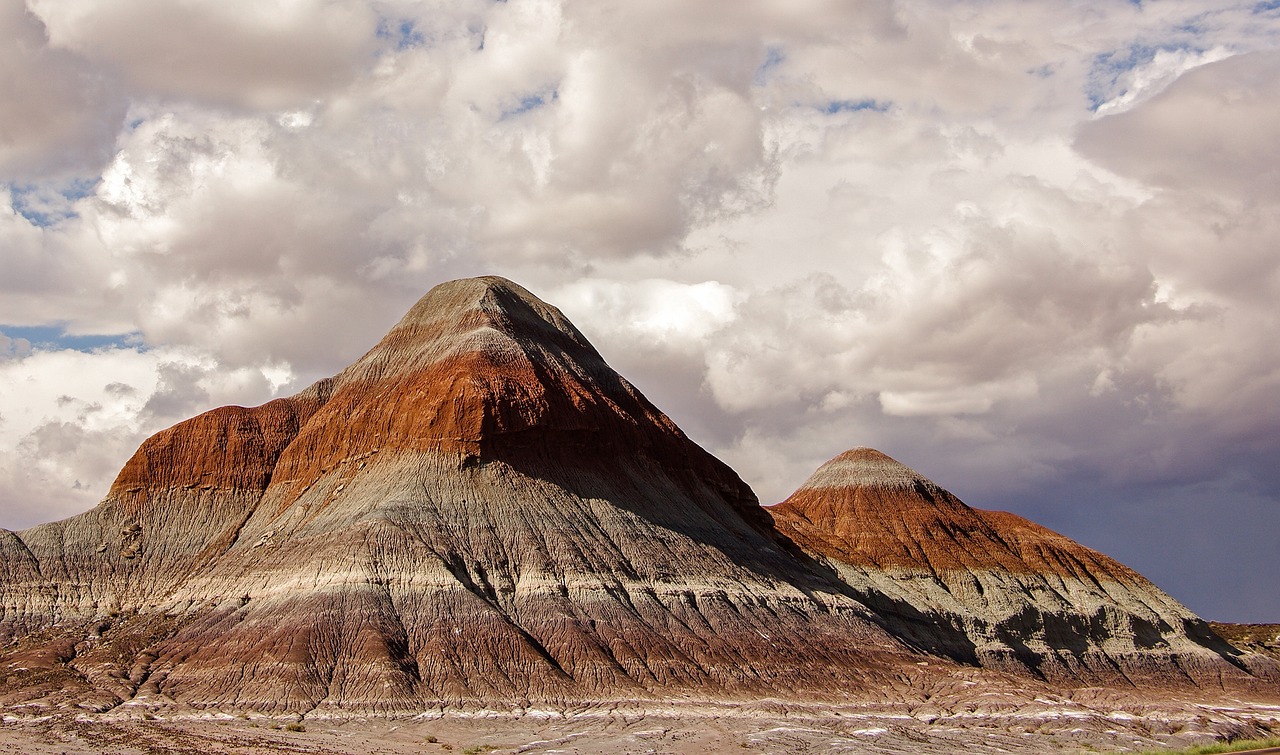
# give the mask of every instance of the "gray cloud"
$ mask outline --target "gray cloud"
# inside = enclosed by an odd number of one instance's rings
[[[10,338],[0,331],[0,359],[4,359],[25,356],[29,354],[31,350],[31,344],[27,339],[21,338]]]
[[[0,32],[7,42],[0,50],[0,98],[6,104],[0,110],[0,181],[30,181],[44,177],[76,176],[97,171],[107,159],[124,114],[126,102],[109,77],[102,76],[91,64],[75,55],[47,46],[45,26],[18,0],[0,2]]]
[[[1238,55],[1204,65],[1182,75],[1158,95],[1130,110],[1083,124],[1076,144],[1082,151],[1116,171],[1163,189],[1203,194],[1208,198],[1250,199],[1275,201],[1280,189],[1274,173],[1280,150],[1275,138],[1280,129],[1280,116],[1273,107],[1280,94],[1280,52],[1269,51]]]
[[[29,8],[44,21],[52,47],[67,50],[112,69],[136,92],[253,108],[283,108],[305,103],[356,77],[371,61],[375,47],[376,15],[364,3],[304,2],[233,8],[218,2],[190,2],[177,5],[159,0],[126,0],[104,4],[85,0],[63,1],[29,0]]]

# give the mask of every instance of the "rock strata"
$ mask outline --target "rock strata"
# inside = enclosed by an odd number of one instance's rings
[[[293,397],[252,408],[217,409],[155,435],[128,462],[101,506],[80,516],[17,533],[1,532],[0,630],[7,640],[57,625],[89,633],[59,658],[104,707],[142,695],[197,707],[267,710],[415,710],[435,706],[520,706],[679,695],[726,698],[778,695],[823,698],[867,690],[915,659],[863,606],[780,547],[762,508],[737,475],[694,443],[606,363],[561,313],[507,280],[488,278],[447,283],[428,293],[376,347],[345,371]],[[121,632],[148,638],[140,655],[107,660],[93,649]]]
[[[512,282],[492,277],[449,282],[432,290],[368,353],[334,377],[257,408],[224,407],[155,434],[130,459],[100,505],[84,514],[19,532],[0,531],[0,706],[37,713],[59,708],[254,711],[280,714],[575,709],[677,702],[719,704],[755,700],[919,708],[923,701],[980,699],[998,708],[1052,690],[1043,683],[1225,687],[1259,674],[1185,609],[1120,564],[1014,516],[974,511],[910,470],[873,451],[851,452],[825,466],[788,502],[768,512],[733,471],[698,446],[613,369],[562,314]]]
[[[881,613],[899,633],[923,648],[963,661],[1017,673],[1030,672],[1049,681],[1068,684],[1210,686],[1248,685],[1275,672],[1274,664],[1236,650],[1214,634],[1209,625],[1134,571],[1112,559],[1012,513],[976,510],[912,469],[873,449],[859,448],[843,453],[820,467],[791,497],[770,509],[778,530],[833,571],[857,597]]]

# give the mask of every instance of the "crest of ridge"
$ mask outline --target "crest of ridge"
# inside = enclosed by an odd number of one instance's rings
[[[336,377],[339,386],[351,382],[407,375],[417,369],[470,352],[487,353],[500,362],[537,352],[560,351],[562,356],[589,363],[603,362],[599,355],[587,340],[557,308],[542,301],[518,284],[496,275],[443,282],[423,296],[372,350]]]
[[[936,488],[934,484],[909,467],[875,449],[860,447],[845,452],[820,466],[799,489],[806,490],[849,488],[864,486],[893,487],[909,488],[921,484]]]

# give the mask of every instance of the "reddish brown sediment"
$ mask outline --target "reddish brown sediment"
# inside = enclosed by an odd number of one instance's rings
[[[991,569],[1016,573],[1052,574],[1064,578],[1104,578],[1122,582],[1137,582],[1142,576],[1112,559],[1012,513],[973,509],[941,487],[875,449],[858,448],[837,456],[784,502],[770,508],[780,528],[802,546],[852,565],[880,568],[912,568],[934,571]]]
[[[1245,658],[1214,634],[1206,623],[1133,570],[1100,553],[1012,513],[975,510],[917,472],[878,451],[861,447],[841,454],[824,465],[786,501],[770,508],[778,531],[835,572],[859,598],[898,625],[900,635],[953,658],[1015,672],[1025,670],[1055,682],[1120,685],[1225,686],[1254,684],[1260,674],[1264,688],[1276,679],[1273,664],[1257,655]]]
[[[30,559],[14,561],[14,579],[0,586],[1,621],[14,635],[38,626],[147,624],[147,616],[175,617],[138,667],[109,669],[88,660],[84,676],[117,681],[91,686],[108,700],[157,695],[195,707],[296,711],[316,709],[402,711],[431,706],[562,704],[686,695],[738,699],[770,694],[814,698],[865,691],[916,660],[864,607],[781,548],[750,489],[731,470],[695,444],[611,368],[560,313],[508,281],[491,278],[452,282],[434,289],[372,350],[345,371],[297,396],[252,409],[224,408],[179,424],[147,441],[122,472],[104,503],[85,515],[8,536]]]

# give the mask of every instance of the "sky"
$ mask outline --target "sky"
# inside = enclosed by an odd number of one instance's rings
[[[0,527],[18,529],[92,508],[140,442],[151,433],[219,404],[256,405],[335,373],[366,351],[433,284],[468,275],[503,274],[561,308],[611,363],[706,448],[733,466],[767,504],[782,500],[822,462],[854,446],[878,447],[979,508],[1013,510],[1123,561],[1208,619],[1280,622],[1280,82],[1280,3],[1275,0],[644,0],[272,0],[238,5],[215,0],[0,0],[0,447]]]

